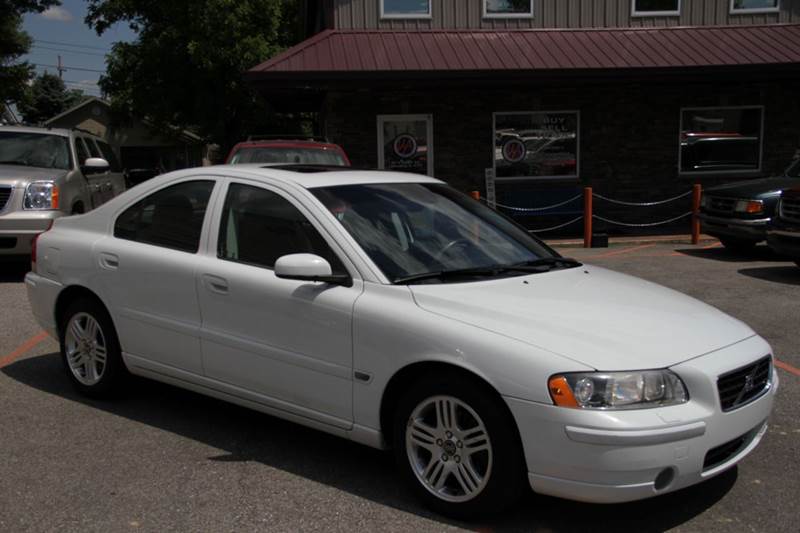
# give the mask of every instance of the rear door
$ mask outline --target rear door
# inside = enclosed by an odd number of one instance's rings
[[[182,376],[186,373],[202,375],[199,332],[200,316],[195,285],[195,276],[201,239],[207,231],[207,214],[216,182],[216,178],[192,177],[162,187],[120,211],[114,222],[113,233],[97,243],[93,251],[103,298],[107,301],[114,317],[122,348],[131,364],[163,374]]]

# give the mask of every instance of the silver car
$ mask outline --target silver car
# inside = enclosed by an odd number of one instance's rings
[[[125,181],[116,156],[111,147],[100,138],[83,131],[24,127],[0,127],[0,257],[30,255],[32,237],[49,228],[55,218],[89,211],[124,191]]]

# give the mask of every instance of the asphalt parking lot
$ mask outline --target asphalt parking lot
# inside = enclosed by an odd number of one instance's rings
[[[750,257],[735,255],[716,245],[639,244],[592,250],[567,249],[565,255],[658,282],[707,302],[748,323],[771,343],[780,364],[781,389],[769,430],[760,447],[734,469],[697,487],[642,502],[612,506],[585,505],[531,494],[511,513],[473,524],[455,523],[424,510],[399,483],[390,455],[238,407],[157,383],[138,381],[134,392],[112,403],[87,400],[74,393],[62,371],[55,341],[44,336],[30,315],[22,279],[24,270],[0,266],[0,531],[433,531],[463,529],[482,531],[797,531],[797,503],[800,498],[800,326],[800,268],[761,248]]]

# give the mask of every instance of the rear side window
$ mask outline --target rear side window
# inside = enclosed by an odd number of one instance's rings
[[[114,237],[192,253],[198,252],[203,222],[209,199],[215,183],[210,180],[199,180],[177,184],[158,191],[144,198],[126,210],[117,218],[114,229]]]
[[[300,211],[288,201],[279,195],[265,189],[239,184],[232,184],[229,189],[221,218],[218,252],[218,258],[272,269],[277,259],[285,255],[303,253],[311,253],[325,258],[330,264],[334,274],[343,274],[347,273],[340,261],[319,233]]]
[[[113,172],[121,172],[121,166],[117,157],[110,145],[106,143],[101,141],[97,141],[97,145],[99,148],[103,158],[108,162],[110,166],[110,170]]]

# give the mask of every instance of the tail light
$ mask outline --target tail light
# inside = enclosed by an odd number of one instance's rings
[[[49,222],[48,227],[41,233],[37,234],[32,238],[31,243],[31,271],[36,273],[37,256],[38,240],[41,235],[51,229],[53,224],[52,218]]]

